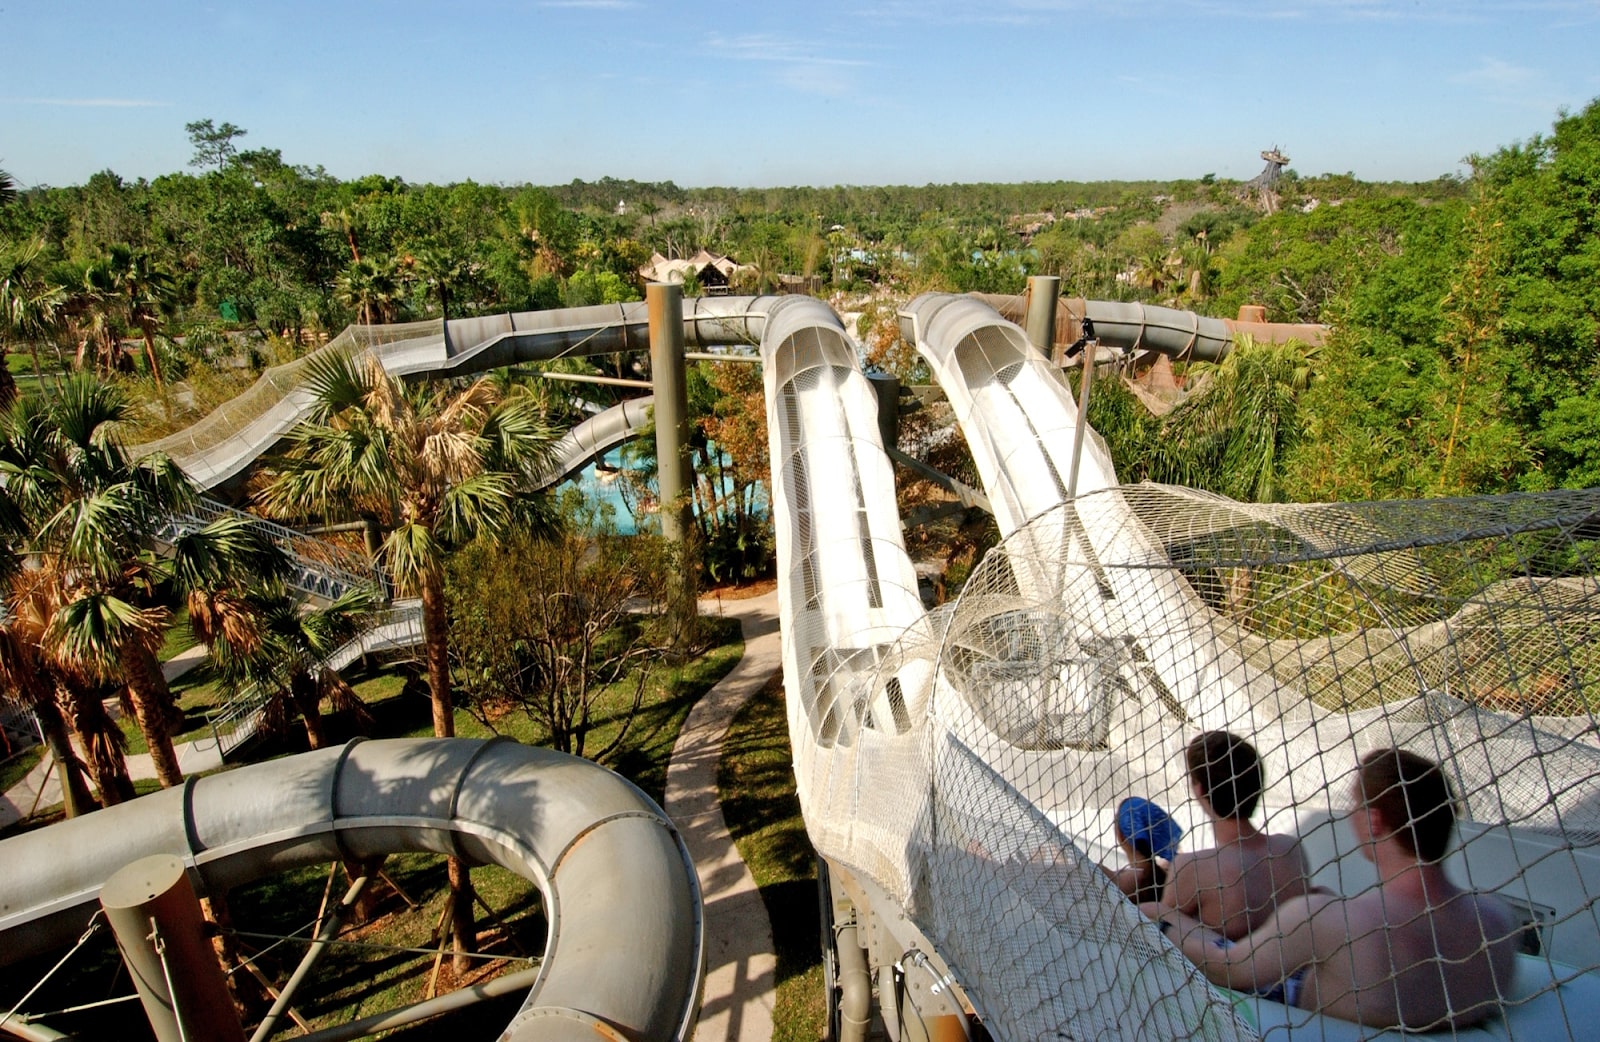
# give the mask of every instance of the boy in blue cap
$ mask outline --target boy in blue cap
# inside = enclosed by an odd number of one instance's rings
[[[1182,830],[1161,807],[1143,797],[1128,797],[1118,805],[1115,827],[1117,841],[1129,859],[1129,864],[1115,871],[1103,869],[1124,894],[1136,903],[1158,900],[1166,883],[1167,868],[1175,855]]]

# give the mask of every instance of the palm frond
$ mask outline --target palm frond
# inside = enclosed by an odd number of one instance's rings
[[[419,591],[425,579],[437,573],[442,566],[444,553],[428,526],[414,522],[401,525],[389,533],[383,544],[382,554],[391,577],[398,590],[407,593]]]
[[[350,409],[362,407],[371,389],[370,374],[361,356],[335,351],[311,354],[306,361],[305,385],[310,392],[314,403],[310,422],[321,424]]]
[[[132,541],[146,515],[133,489],[125,483],[69,501],[40,526],[39,537],[42,546],[98,577],[107,578],[120,572],[124,561],[129,554]]]
[[[504,531],[510,516],[509,505],[514,492],[511,476],[503,472],[490,472],[473,475],[451,486],[440,499],[435,531],[442,543],[461,546],[481,534],[494,538]]]
[[[281,578],[289,573],[291,563],[287,554],[253,519],[236,516],[223,516],[210,522],[200,529],[187,532],[172,541],[172,574],[182,591],[193,591],[245,585],[252,580]]]
[[[120,661],[125,654],[136,649],[154,650],[163,638],[169,614],[165,608],[141,608],[108,592],[88,591],[63,605],[54,615],[45,636],[45,643],[62,662],[86,676],[99,680],[109,680],[118,676]]]
[[[528,477],[534,477],[547,471],[551,464],[555,444],[559,437],[547,422],[538,402],[529,394],[513,394],[490,413],[480,434],[487,447],[484,453],[486,462],[492,469],[514,471]]]
[[[231,591],[196,588],[189,593],[186,600],[190,627],[196,638],[209,648],[222,644],[239,655],[248,656],[256,653],[265,641],[262,616],[248,599]]]
[[[49,407],[50,415],[63,438],[81,450],[113,447],[116,443],[116,425],[126,418],[127,402],[121,391],[113,385],[103,382],[92,374],[79,372],[71,375],[64,380]]]

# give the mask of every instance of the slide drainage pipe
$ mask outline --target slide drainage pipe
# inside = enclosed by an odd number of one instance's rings
[[[691,860],[674,826],[647,796],[623,778],[589,761],[504,740],[367,740],[217,774],[0,843],[6,885],[0,895],[0,964],[72,943],[96,908],[101,886],[126,864],[156,853],[181,857],[198,894],[218,892],[303,865],[366,859],[407,850],[459,855],[475,863],[496,863],[537,884],[550,925],[543,962],[524,1004],[501,1037],[514,1042],[618,1036],[630,1039],[687,1039],[693,1033],[703,980],[704,938],[700,888]]]

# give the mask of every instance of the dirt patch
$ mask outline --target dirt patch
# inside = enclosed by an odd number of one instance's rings
[[[726,601],[750,599],[763,596],[776,589],[776,580],[768,578],[754,581],[746,584],[722,586],[702,591],[701,599],[715,598]]]

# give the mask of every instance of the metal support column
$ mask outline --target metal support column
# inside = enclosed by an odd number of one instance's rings
[[[898,446],[900,380],[890,373],[873,372],[866,375],[875,394],[877,403],[877,424],[884,448],[892,453]]]
[[[113,875],[101,889],[100,900],[157,1039],[162,1042],[244,1042],[244,1034],[215,953],[205,934],[200,906],[180,859],[164,853],[137,859]]]
[[[696,607],[696,565],[690,540],[693,521],[690,483],[693,479],[688,447],[688,411],[685,360],[685,339],[681,285],[650,283],[646,288],[658,471],[659,513],[664,537],[678,548],[681,564],[680,589],[681,603],[673,606],[678,637],[686,637]]]
[[[1098,340],[1087,339],[1083,348],[1076,416],[1074,423],[1073,441],[1067,492],[1068,500],[1076,497],[1079,471],[1085,436],[1090,396],[1094,379]]]
[[[1030,343],[1047,358],[1052,358],[1056,326],[1056,306],[1060,288],[1060,278],[1055,276],[1030,276],[1028,280],[1025,320],[1025,331]]]

